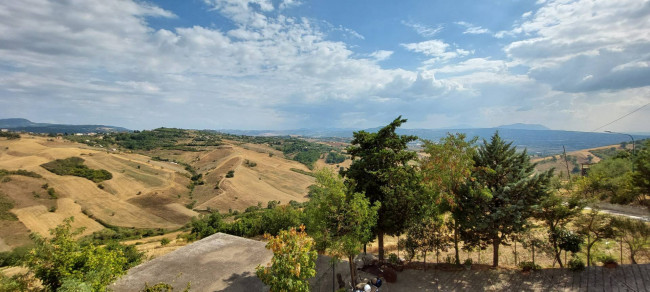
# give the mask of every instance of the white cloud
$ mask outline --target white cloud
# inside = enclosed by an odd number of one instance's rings
[[[492,32],[488,29],[484,28],[480,26],[476,26],[470,23],[465,22],[463,21],[459,21],[461,22],[456,22],[456,24],[460,25],[466,28],[466,30],[462,33],[465,34],[488,34]]]
[[[438,56],[444,54],[449,46],[449,44],[439,40],[430,40],[417,43],[412,43],[402,44],[400,45],[410,51],[424,54],[428,56]]]
[[[393,53],[393,51],[379,50],[370,54],[370,58],[371,57],[378,61],[382,61],[388,59]]]
[[[444,29],[443,25],[438,25],[434,27],[419,23],[408,21],[401,20],[402,24],[411,28],[414,30],[420,35],[424,37],[429,38],[434,36]]]

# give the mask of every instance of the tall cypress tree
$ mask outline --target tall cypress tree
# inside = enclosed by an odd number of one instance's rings
[[[412,162],[418,157],[415,152],[407,150],[407,144],[418,138],[414,136],[396,134],[396,129],[408,120],[400,117],[374,134],[363,131],[355,132],[351,145],[347,150],[353,161],[348,170],[341,172],[346,178],[346,182],[356,192],[364,193],[371,203],[380,202],[381,206],[378,212],[378,218],[374,233],[378,237],[379,253],[379,259],[383,260],[384,256],[383,239],[384,234],[393,235],[401,234],[405,230],[410,219],[419,219],[422,204],[420,203],[423,193],[420,184],[420,176]]]
[[[499,248],[502,243],[507,243],[511,236],[526,229],[528,225],[528,219],[534,215],[535,208],[549,193],[549,187],[552,170],[539,174],[534,174],[534,164],[530,163],[526,150],[518,154],[513,144],[504,142],[497,132],[491,138],[489,144],[485,139],[474,157],[474,169],[473,174],[477,188],[467,188],[461,200],[464,218],[461,222],[464,228],[463,239],[471,244],[480,240],[484,244],[493,244],[493,266],[497,268],[499,261]]]

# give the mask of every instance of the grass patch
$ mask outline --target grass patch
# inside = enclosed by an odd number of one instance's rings
[[[49,171],[58,175],[70,175],[82,177],[90,180],[97,183],[102,181],[112,179],[112,174],[106,170],[102,169],[96,170],[90,168],[83,164],[84,160],[78,157],[71,157],[64,159],[59,159],[40,165],[44,168]]]
[[[300,169],[294,168],[290,168],[290,170],[298,173],[313,177],[315,177],[315,174],[311,172],[302,170]]]
[[[8,211],[14,207],[14,202],[8,197],[2,193],[0,193],[0,220],[14,221],[18,220],[14,213],[12,213]]]

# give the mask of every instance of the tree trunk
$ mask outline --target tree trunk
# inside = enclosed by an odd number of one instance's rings
[[[351,280],[352,287],[355,287],[356,283],[357,284],[355,280],[356,276],[356,268],[352,256],[348,256],[350,270]]]
[[[384,232],[382,231],[378,231],[378,257],[380,262],[383,262],[384,260]]]
[[[517,244],[515,240],[514,242],[514,261],[516,267],[517,264]]]
[[[532,260],[534,266],[535,264],[535,246],[536,245],[532,244]]]
[[[493,242],[493,262],[492,267],[498,267],[499,261],[499,250],[500,240],[496,239],[494,239]]]
[[[363,248],[364,255],[368,254],[367,253],[367,245],[368,244],[364,243]]]
[[[426,257],[427,252],[425,252],[427,251],[423,252],[424,256],[424,268],[425,272],[427,270]]]
[[[563,264],[561,260],[561,250],[555,252],[555,258],[556,260],[559,264],[560,268],[563,268]]]
[[[592,244],[590,241],[590,237],[588,234],[587,239],[587,265],[588,267],[591,266],[591,262],[590,251]]]
[[[459,249],[458,230],[457,224],[455,220],[454,221],[454,242],[455,256],[456,264],[460,264]]]

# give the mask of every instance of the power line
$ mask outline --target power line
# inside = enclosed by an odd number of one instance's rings
[[[600,129],[612,124],[634,113],[649,105],[650,105],[650,102],[642,106],[616,119],[615,120],[608,123],[591,131],[591,132],[595,132]]]

